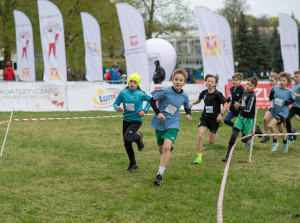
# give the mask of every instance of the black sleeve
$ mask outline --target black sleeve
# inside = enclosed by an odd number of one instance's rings
[[[274,89],[271,89],[269,96],[269,100],[272,101],[274,97]]]
[[[218,95],[219,101],[222,102],[220,103],[224,105],[226,103],[226,99],[220,91]]]
[[[252,95],[249,99],[246,105],[247,106],[241,106],[240,105],[239,110],[243,110],[241,111],[246,112],[250,113],[253,106],[255,106],[255,99],[256,99],[254,95]]]
[[[191,115],[191,108],[184,108],[187,115]]]
[[[226,103],[227,101],[227,103],[231,102],[231,94],[227,99]]]
[[[205,90],[201,92],[199,96],[199,98],[201,101],[204,97]]]
[[[288,105],[292,104],[295,100],[291,98],[292,99],[285,100],[285,105]]]
[[[153,98],[152,96],[150,99],[150,104],[152,108],[156,114],[157,116],[160,112],[161,113],[156,104],[156,102]]]

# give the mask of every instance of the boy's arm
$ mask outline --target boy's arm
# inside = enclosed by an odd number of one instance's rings
[[[196,104],[200,103],[201,101],[202,100],[198,98],[198,99],[194,101],[191,103],[191,107]]]
[[[273,88],[272,88],[269,95],[269,99],[271,102],[274,98],[274,93],[275,93]]]
[[[156,102],[153,98],[152,96],[150,99],[150,104],[156,115],[159,115],[157,114],[161,113],[156,104]]]
[[[149,103],[150,99],[150,95],[149,97],[145,92],[144,97],[144,101],[147,101],[147,103],[143,109],[143,110],[146,114],[149,109],[150,107],[150,101]]]
[[[289,99],[287,100],[285,100],[285,105],[289,105],[293,103],[295,101],[296,97],[293,91],[291,91],[291,95]]]
[[[253,106],[255,106],[254,100],[255,102],[255,97],[253,94],[250,99],[248,101],[246,106],[239,106],[239,110],[240,110],[244,112],[248,112],[248,114],[251,110]]]

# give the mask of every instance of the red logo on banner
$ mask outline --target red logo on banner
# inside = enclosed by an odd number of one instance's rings
[[[137,36],[130,36],[130,45],[133,46],[137,45],[138,44],[138,40]]]
[[[60,80],[60,75],[59,68],[49,68],[49,80]]]
[[[208,49],[212,49],[217,47],[216,40],[215,36],[210,36],[206,37],[207,50]]]
[[[25,67],[23,68],[22,69],[22,78],[30,78],[30,68]]]

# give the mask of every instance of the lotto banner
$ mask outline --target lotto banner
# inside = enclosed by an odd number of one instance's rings
[[[66,103],[65,88],[64,86],[59,86],[49,85],[45,83],[17,82],[10,83],[4,82],[0,82],[0,111],[10,111],[14,108],[15,111],[66,111],[67,109]]]
[[[226,74],[226,70],[224,54],[222,48],[222,40],[220,24],[217,15],[209,9],[205,7],[197,6],[195,9],[197,18],[199,34],[204,68],[204,75],[211,74],[218,74],[220,78],[219,81],[219,85],[225,86],[228,83]]]
[[[114,103],[121,90],[123,90],[127,85],[116,85],[99,82],[89,83],[91,82],[68,82],[67,87],[68,91],[67,89],[68,107],[69,111],[80,111],[95,110],[110,111],[114,111],[113,107],[113,103]]]
[[[44,81],[49,84],[58,85],[65,85],[67,81],[66,64],[65,42],[63,22],[63,19],[59,9],[52,2],[43,0],[38,0],[39,21],[40,25],[40,31],[42,47],[44,63]]]
[[[220,15],[216,14],[219,20],[221,31],[222,43],[222,47],[224,55],[225,63],[225,67],[227,80],[231,80],[234,73],[234,66],[233,51],[232,46],[231,33],[230,26],[226,18]]]
[[[141,85],[144,86],[150,83],[148,61],[146,45],[146,40],[144,22],[142,17],[138,10],[126,3],[117,3],[116,6],[120,25],[122,34],[125,52],[126,65],[127,69],[127,78],[129,78],[129,75],[136,72],[140,74],[141,78]]]
[[[270,108],[271,104],[271,101],[269,101],[269,93],[271,89],[271,87],[269,83],[267,82],[261,83],[263,82],[259,82],[257,85],[256,89],[254,91],[256,95],[256,106],[257,108],[266,109]],[[230,89],[233,85],[232,86],[232,82],[228,82],[230,83],[226,86],[226,98],[228,98],[230,94]],[[241,84],[245,89],[246,87],[247,82],[244,81]]]
[[[16,43],[18,63],[17,70],[19,77],[20,81],[35,81],[35,68],[34,47],[33,40],[32,27],[31,23],[27,16],[22,12],[20,11],[14,10],[15,27],[16,33]]]
[[[299,55],[298,34],[298,28],[296,23],[294,19],[293,19],[289,16],[285,14],[280,13],[279,16],[280,39],[281,46],[281,50],[283,62],[284,71],[285,71],[293,75],[294,71],[298,69],[299,69]]]
[[[82,24],[84,37],[85,51],[85,55],[86,73],[86,77],[88,81],[96,81],[103,80],[103,71],[102,60],[101,39],[100,28],[98,23],[96,19],[88,13],[82,12],[81,13]]]
[[[155,38],[151,38],[146,41],[149,67],[149,73],[150,71],[149,78],[151,82],[154,75],[155,69],[154,60],[159,60],[160,62],[160,66],[164,68],[166,74],[165,79],[165,81],[169,81],[176,65],[177,61],[177,57],[176,52],[173,46],[167,41],[163,39]]]

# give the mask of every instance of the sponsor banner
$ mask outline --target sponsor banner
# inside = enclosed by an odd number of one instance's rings
[[[221,85],[225,85],[228,83],[226,74],[226,70],[224,54],[222,47],[222,40],[223,40],[219,21],[217,15],[209,9],[205,7],[197,6],[195,9],[196,13],[199,33],[204,69],[204,76],[208,74],[218,74],[220,78],[218,83]]]
[[[65,40],[64,34],[63,19],[60,11],[51,1],[38,0],[38,4],[39,18],[41,39],[43,55],[44,63],[44,81],[49,84],[58,85],[62,85],[66,84],[67,80],[66,65]]]
[[[157,60],[161,61],[160,62],[160,66],[164,69],[166,74],[165,79],[165,81],[169,81],[176,65],[177,61],[177,57],[176,52],[173,46],[167,41],[163,39],[155,38],[151,38],[153,39],[148,39],[146,42],[149,67],[149,79],[151,82],[154,75],[155,69],[154,61]]]
[[[233,51],[232,46],[231,33],[230,26],[226,18],[220,15],[216,14],[218,18],[220,24],[222,41],[222,47],[224,55],[225,63],[225,73],[228,80],[231,80],[234,73],[234,66]]]
[[[296,23],[294,19],[293,19],[289,16],[285,14],[279,13],[279,21],[280,35],[281,51],[283,62],[284,71],[288,72],[289,73],[293,76],[295,70],[299,69],[299,55],[298,34],[298,28]]]
[[[103,80],[103,71],[102,60],[101,39],[100,28],[98,23],[96,19],[88,13],[82,12],[81,13],[82,24],[83,30],[85,49],[85,55],[86,73],[86,77],[88,81],[96,81]]]
[[[28,83],[30,82],[16,83],[17,82],[12,83],[0,82],[0,111],[11,111],[13,107],[15,111],[66,111],[67,109],[65,91],[65,87],[61,86],[49,85],[45,83]]]
[[[18,63],[17,70],[19,78],[22,81],[35,81],[36,77],[35,76],[35,68],[34,47],[33,40],[32,27],[31,23],[27,16],[22,12],[20,11],[14,10],[15,27],[16,33],[16,43]]]
[[[120,25],[122,34],[125,52],[125,56],[127,71],[127,79],[129,78],[130,74],[138,72],[141,77],[141,86],[147,86],[151,81],[149,77],[148,56],[147,58],[146,40],[144,22],[142,17],[138,10],[126,3],[117,3],[116,6]]]
[[[68,82],[67,87],[68,107],[69,111],[78,111],[95,110],[110,111],[114,111],[113,104],[115,101],[121,90],[122,90],[128,85],[115,84],[117,85],[98,82],[91,83],[87,82]]]

